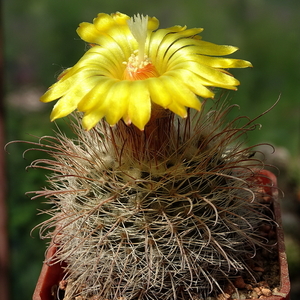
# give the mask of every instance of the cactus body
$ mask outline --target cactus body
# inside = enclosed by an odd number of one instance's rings
[[[204,110],[193,117],[183,120],[174,117],[166,119],[163,130],[166,137],[164,147],[156,147],[154,155],[147,146],[158,137],[142,134],[143,139],[130,140],[129,133],[123,134],[118,133],[118,128],[111,129],[103,122],[88,132],[81,129],[80,122],[72,124],[77,137],[73,140],[59,134],[54,138],[45,138],[42,143],[52,158],[36,161],[33,165],[50,169],[54,172],[49,178],[50,188],[36,193],[40,196],[46,196],[53,207],[48,213],[53,216],[42,225],[41,231],[57,245],[56,262],[63,261],[67,264],[65,275],[68,285],[64,299],[68,300],[80,296],[85,299],[201,299],[214,292],[220,293],[226,283],[239,274],[252,273],[249,262],[266,242],[259,233],[260,224],[270,221],[262,200],[261,187],[252,180],[255,169],[262,168],[262,164],[252,156],[251,148],[243,149],[239,138],[254,127],[250,120],[237,127],[238,120],[226,124],[224,119],[230,108],[219,102],[216,107]]]

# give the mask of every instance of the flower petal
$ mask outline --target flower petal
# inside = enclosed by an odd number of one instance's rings
[[[173,48],[171,47],[169,52],[164,56],[164,60],[168,60],[168,67],[171,68],[179,62],[182,61],[182,56],[184,56],[186,61],[194,61],[200,64],[203,64],[215,68],[241,68],[252,67],[252,64],[249,62],[244,60],[228,58],[207,56],[200,54],[199,47],[191,45],[189,46],[181,47],[179,50],[174,47],[174,51],[172,51]],[[180,45],[175,45],[178,46]]]
[[[78,104],[78,109],[79,111],[88,112],[94,109],[96,109],[103,106],[103,105],[106,95],[115,82],[115,80],[108,78],[102,77],[98,82],[81,100]]]
[[[96,126],[97,123],[103,118],[105,113],[103,111],[99,110],[93,110],[88,113],[84,114],[83,118],[82,119],[82,123],[85,130],[89,130]]]
[[[183,37],[188,37],[193,36],[197,34],[203,30],[203,29],[199,28],[195,28],[193,29],[185,30],[185,31],[177,33],[169,33],[161,35],[159,31],[153,34],[154,36],[152,40],[152,44],[155,38],[156,39],[157,39],[156,43],[159,43],[159,45],[156,51],[157,52],[152,53],[151,58],[152,59],[154,64],[156,65],[161,62],[162,64],[166,58],[167,60],[170,54],[171,55],[183,46],[177,47],[176,43],[179,39],[180,42],[183,39],[185,42],[184,47],[188,46],[187,45],[187,41],[192,43],[192,39],[186,39]]]
[[[159,25],[159,20],[157,18],[153,17],[148,17],[148,27],[147,25],[148,30],[149,30],[153,31],[157,29]]]
[[[180,116],[180,117],[185,118],[187,117],[187,112],[186,107],[177,102],[173,102],[169,105],[168,109],[172,111],[174,113]]]
[[[172,94],[169,93],[169,90],[165,81],[166,77],[164,76],[160,76],[162,77],[155,78],[151,78],[147,79],[148,88],[150,93],[151,100],[155,103],[163,107],[163,108],[167,108],[172,102]]]
[[[79,26],[76,31],[78,35],[79,35],[81,39],[89,43],[97,44],[99,38],[99,34],[100,34],[96,27],[95,28],[94,24],[83,22],[79,24]]]
[[[173,99],[172,103],[175,102],[179,103],[184,106],[196,109],[196,110],[200,110],[201,106],[201,103],[194,93],[185,85],[181,83],[181,81],[174,77],[170,76],[164,76],[167,83],[167,87]]]
[[[216,57],[211,57],[202,55],[198,55],[194,60],[196,62],[200,64],[202,64],[215,68],[222,68],[226,69],[229,68],[241,68],[252,67],[251,63],[247,61],[239,59],[224,58]]]
[[[128,99],[128,109],[127,113],[124,117],[124,121],[128,124],[132,123],[140,129],[143,130],[145,125],[149,121],[151,113],[151,106],[150,95],[149,91],[147,87],[146,81],[142,80],[132,81],[131,87],[131,93]]]
[[[205,55],[212,56],[218,56],[229,55],[237,51],[238,49],[237,47],[226,45],[219,45],[208,42],[202,40],[198,40],[194,39],[193,41],[195,44],[195,45],[199,47],[200,53]]]
[[[197,62],[186,61],[176,65],[177,70],[178,69],[182,69],[189,70],[193,72],[199,76],[205,79],[207,83],[212,83],[209,85],[216,85],[214,86],[222,85],[226,85],[228,89],[236,89],[236,86],[240,84],[238,80],[232,76],[224,73],[217,69],[197,63]]]
[[[73,68],[75,72],[77,68],[84,67],[88,67],[99,70],[99,74],[115,78],[122,77],[120,76],[124,71],[125,67],[122,63],[125,58],[123,53],[120,49],[113,47],[110,48],[110,50],[103,48],[99,46],[95,46],[88,51],[78,62]]]
[[[96,77],[92,78],[88,78],[84,83],[85,89],[82,89],[81,85],[72,85],[72,87],[56,104],[53,109],[50,117],[51,121],[55,121],[54,120],[65,116],[69,114],[77,108],[78,103],[86,93],[94,87],[94,85],[98,83],[99,79]]]
[[[40,101],[45,102],[50,102],[59,98],[63,96],[67,93],[74,89],[76,86],[77,90],[82,89],[84,93],[86,89],[85,85],[83,89],[82,87],[83,81],[86,81],[89,87],[94,83],[93,79],[92,79],[94,75],[98,74],[100,72],[96,69],[92,70],[86,69],[88,70],[80,69],[77,73],[70,77],[65,80],[62,79],[50,87],[46,93],[40,98]],[[91,78],[91,80],[85,80],[88,79]]]
[[[108,107],[108,111],[105,116],[107,121],[110,125],[114,125],[127,113],[127,109],[129,101],[129,96],[132,91],[131,90],[131,86],[133,82],[122,81],[118,81],[111,87],[108,93],[106,98]]]
[[[185,69],[180,69],[182,70],[175,70],[167,72],[166,75],[171,76],[178,79],[179,81],[184,83],[193,93],[200,96],[204,98],[213,98],[215,94],[203,85],[208,83],[207,82],[207,81],[200,77],[196,74],[195,73]]]
[[[97,30],[101,32],[108,32],[111,28],[115,27],[116,24],[121,25],[126,25],[127,20],[131,19],[130,18],[130,17],[124,14],[117,12],[117,13],[109,15],[104,13],[99,13],[97,17],[93,21],[93,23]]]

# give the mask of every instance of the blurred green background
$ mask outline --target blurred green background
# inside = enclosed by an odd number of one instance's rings
[[[157,0],[147,1],[127,0],[3,0],[2,5],[4,36],[6,141],[19,140],[37,141],[34,137],[52,134],[54,124],[49,123],[49,113],[54,103],[40,104],[39,98],[51,84],[55,82],[57,76],[64,68],[74,65],[87,48],[77,35],[75,31],[79,23],[83,21],[91,22],[98,12],[110,13],[120,11],[129,15],[140,13],[156,16],[160,21],[162,27],[168,27],[176,24],[204,28],[203,39],[214,43],[238,46],[240,50],[232,56],[252,61],[254,69],[236,70],[232,72],[241,82],[239,90],[229,94],[230,102],[240,104],[240,109],[235,111],[236,114],[247,115],[252,118],[271,107],[280,95],[280,100],[274,109],[260,119],[261,129],[249,134],[248,144],[270,142],[276,146],[277,150],[271,161],[280,168],[279,184],[286,196],[282,201],[284,226],[293,292],[292,299],[300,299],[300,240],[298,232],[300,224],[300,86],[300,1],[296,0],[207,0],[199,1]],[[24,170],[33,160],[42,156],[36,151],[28,152],[23,160],[22,152],[30,147],[24,143],[9,146],[7,154],[9,239],[10,245],[10,284],[11,300],[31,299],[32,295],[41,267],[45,249],[45,241],[40,241],[37,229],[30,235],[30,230],[46,217],[37,214],[39,209],[44,208],[43,199],[31,200],[25,193],[45,186],[45,172],[38,170]],[[60,127],[66,128],[64,120],[59,120]]]

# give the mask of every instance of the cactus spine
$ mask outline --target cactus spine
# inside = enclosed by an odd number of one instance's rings
[[[41,225],[41,236],[52,239],[57,247],[55,262],[66,262],[65,279],[68,284],[64,300],[77,299],[203,299],[214,292],[221,293],[224,285],[237,275],[246,273],[252,277],[251,262],[257,251],[267,243],[258,232],[261,224],[272,221],[267,215],[260,186],[253,181],[255,170],[263,167],[262,163],[253,157],[253,148],[243,149],[242,137],[257,125],[243,117],[227,123],[224,119],[232,107],[227,107],[225,103],[218,101],[215,107],[205,109],[183,120],[166,114],[147,131],[139,132],[120,123],[113,129],[102,122],[90,131],[84,131],[76,117],[72,124],[76,139],[70,139],[62,134],[41,139],[41,144],[52,158],[36,160],[31,166],[53,170],[53,174],[49,178],[49,188],[36,192],[36,197],[45,196],[53,207],[47,212],[52,217]],[[245,120],[244,125],[239,125],[241,120]]]

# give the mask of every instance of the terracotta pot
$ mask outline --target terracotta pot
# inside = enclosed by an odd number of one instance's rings
[[[278,198],[277,179],[275,175],[269,171],[265,170],[261,170],[259,173],[263,184],[266,184],[265,191],[274,197],[273,206],[273,210],[278,227],[276,228],[277,242],[278,255],[280,271],[280,286],[278,292],[274,295],[269,297],[263,298],[269,300],[290,300],[290,281],[289,276],[287,259],[285,249],[283,228],[282,227],[281,212],[279,200]]]
[[[64,273],[63,269],[64,265],[59,263],[51,264],[51,260],[55,255],[57,249],[56,245],[52,245],[47,252],[45,261],[43,264],[42,268],[33,296],[33,300],[55,300],[55,294],[60,281],[63,279]]]
[[[264,300],[289,300],[290,294],[290,284],[287,260],[285,249],[284,238],[282,226],[280,205],[278,200],[277,179],[274,174],[265,170],[261,170],[254,179],[259,180],[262,184],[266,193],[273,196],[275,200],[273,203],[273,210],[275,217],[275,221],[277,222],[278,226],[276,230],[278,255],[280,271],[280,285],[277,292],[268,297],[266,296],[263,297]],[[59,263],[51,264],[51,259],[55,254],[57,247],[53,244],[47,253],[45,262],[44,262],[33,296],[33,300],[54,300],[57,288],[64,275],[64,265]],[[259,299],[251,299],[255,300]]]
[[[278,292],[276,296],[274,295],[266,299],[271,300],[289,300],[290,298],[290,281],[289,276],[287,259],[285,250],[284,237],[282,226],[281,217],[281,213],[280,206],[278,201],[275,201],[274,205],[274,209],[275,219],[279,226],[277,229],[278,254],[279,258],[280,274],[280,287]]]

